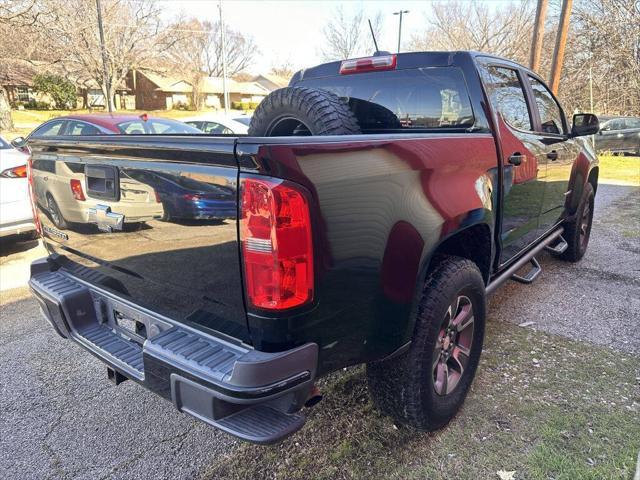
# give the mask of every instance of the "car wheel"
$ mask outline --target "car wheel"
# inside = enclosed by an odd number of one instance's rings
[[[60,229],[64,229],[68,228],[68,222],[64,218],[56,202],[51,194],[47,192],[47,209],[52,220],[55,226]]]
[[[424,284],[417,310],[414,332],[409,350],[400,356],[368,364],[367,369],[368,383],[374,402],[381,411],[399,421],[420,429],[429,431],[438,429],[447,424],[455,415],[462,405],[476,372],[483,344],[486,309],[485,288],[483,278],[476,264],[466,259],[453,256],[442,256],[437,258]]]
[[[568,248],[559,256],[564,260],[575,262],[579,261],[585,254],[589,242],[592,225],[594,209],[594,189],[591,183],[587,183],[583,192],[582,197],[574,218],[569,222],[565,222],[563,236],[568,244]]]

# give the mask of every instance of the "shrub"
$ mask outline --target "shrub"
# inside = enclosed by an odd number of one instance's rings
[[[49,103],[44,101],[37,101],[32,99],[26,102],[16,102],[16,107],[22,106],[24,109],[35,110],[48,110],[51,108]]]
[[[34,77],[34,90],[49,95],[52,99],[54,104],[57,109],[67,109],[75,107],[76,101],[76,88],[73,83],[61,76],[46,74],[39,74]]]

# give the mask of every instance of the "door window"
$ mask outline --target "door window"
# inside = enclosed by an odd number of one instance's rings
[[[521,130],[529,131],[533,130],[531,118],[522,84],[516,70],[504,67],[490,66],[482,70],[483,78],[485,84],[488,90],[491,104],[500,114],[507,124],[515,128]]]
[[[533,77],[529,76],[529,80],[533,91],[535,103],[539,113],[541,125],[541,130],[543,133],[556,134],[562,134],[566,133],[564,126],[563,115],[558,103],[545,85]]]
[[[34,138],[55,136],[60,134],[64,121],[53,121],[55,122],[48,123],[44,125],[39,128],[32,134]]]

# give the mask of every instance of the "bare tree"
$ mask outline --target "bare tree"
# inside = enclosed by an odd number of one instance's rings
[[[596,113],[608,114],[640,115],[640,11],[636,6],[636,0],[582,0],[574,5],[569,34],[569,41],[560,88],[560,96],[570,108],[584,111],[589,109],[591,101],[589,83],[592,78],[594,109]]]
[[[342,60],[365,54],[367,50],[371,51],[373,46],[370,36],[369,28],[362,9],[359,10],[351,16],[347,15],[341,5],[333,11],[331,18],[323,29],[324,39],[324,45],[321,49],[321,53],[323,58],[328,61],[337,60]],[[382,22],[382,14],[378,13],[372,21],[374,33],[378,39],[381,30]]]
[[[270,72],[271,74],[288,79],[289,79],[293,76],[294,72],[293,66],[289,60],[276,64],[272,65]]]
[[[410,50],[475,50],[503,56],[516,61],[525,62],[528,54],[533,24],[533,7],[531,2],[514,3],[505,5],[494,11],[490,10],[486,4],[475,1],[466,2],[457,1],[433,4],[430,12],[425,15],[426,31],[413,35],[410,44]]]
[[[20,17],[8,19],[10,25],[29,29],[27,38],[36,39],[42,47],[29,60],[46,60],[78,85],[95,85],[100,87],[106,100],[113,105],[114,92],[123,82],[128,72],[152,63],[178,40],[179,36],[171,30],[164,28],[160,18],[161,7],[151,0],[107,0],[102,2],[105,44],[107,60],[106,77],[99,41],[96,5],[95,0],[34,0]]]
[[[174,23],[170,28],[175,31],[182,33],[181,38],[173,47],[164,53],[170,66],[188,79],[193,88],[192,95],[193,105],[199,109],[202,105],[201,84],[204,76],[218,77],[223,75],[222,62],[222,44],[220,26],[219,22],[204,22],[194,19]],[[225,26],[225,33],[227,64],[227,76],[232,77],[238,75],[250,65],[258,51],[252,38]]]

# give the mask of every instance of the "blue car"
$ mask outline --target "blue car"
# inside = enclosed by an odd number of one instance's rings
[[[164,172],[156,172],[127,170],[127,174],[137,180],[153,187],[162,202],[164,213],[162,219],[166,221],[177,220],[212,220],[235,219],[237,214],[236,200],[233,189],[200,181],[183,175]]]

